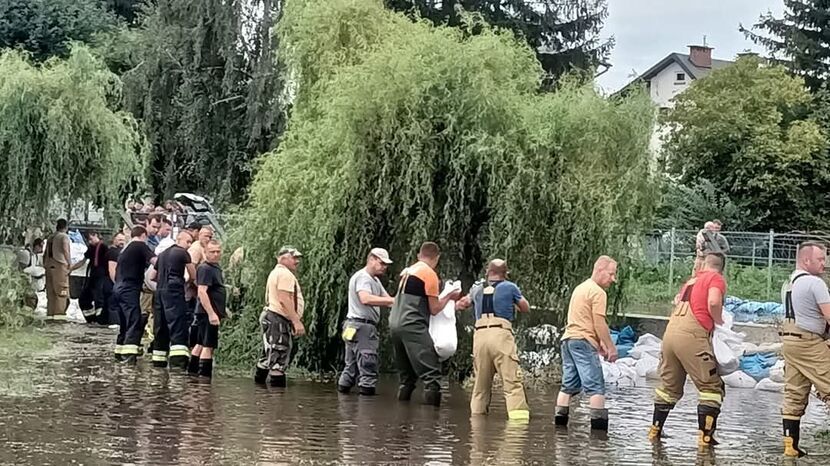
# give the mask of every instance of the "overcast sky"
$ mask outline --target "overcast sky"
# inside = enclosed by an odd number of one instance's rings
[[[756,23],[760,14],[770,10],[778,17],[783,9],[783,0],[609,0],[609,15],[603,31],[604,36],[614,35],[616,43],[610,58],[612,68],[598,79],[599,85],[605,90],[611,92],[616,91],[630,81],[632,72],[641,74],[672,52],[688,53],[688,45],[702,43],[705,34],[708,46],[714,47],[713,58],[733,59],[736,54],[747,49],[764,52],[737,30],[740,23],[746,26]]]

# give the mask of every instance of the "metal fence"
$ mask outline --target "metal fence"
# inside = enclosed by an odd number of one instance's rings
[[[774,267],[789,268],[795,264],[798,245],[806,241],[816,241],[830,245],[830,235],[819,233],[814,234],[804,233],[779,233],[772,230],[766,232],[753,232],[729,231],[720,233],[727,240],[729,247],[727,255],[729,262],[767,269],[767,294],[770,295],[773,285]],[[675,272],[684,274],[688,271],[675,270],[680,263],[687,262],[696,255],[696,230],[673,229],[665,231],[654,231],[647,235],[644,245],[644,253],[646,260],[654,264],[669,264],[668,284],[674,283]]]

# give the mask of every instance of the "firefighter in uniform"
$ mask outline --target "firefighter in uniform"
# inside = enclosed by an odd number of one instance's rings
[[[830,400],[830,351],[826,340],[830,318],[830,296],[827,285],[821,277],[825,270],[826,248],[823,244],[809,242],[800,244],[797,255],[797,266],[781,293],[785,308],[785,319],[780,333],[783,345],[782,351],[785,364],[785,386],[782,412],[784,441],[784,455],[791,457],[802,457],[807,453],[799,448],[800,420],[807,406],[812,385],[816,390],[818,398],[826,403]]]
[[[687,373],[699,392],[698,417],[699,430],[698,443],[699,447],[709,447],[719,443],[713,438],[724,395],[724,384],[717,371],[717,363],[714,356],[711,337],[715,324],[722,324],[722,310],[726,287],[723,277],[724,256],[717,253],[709,253],[703,259],[702,268],[685,284],[680,294],[680,299],[676,304],[665,333],[660,368],[661,384],[655,391],[653,422],[649,432],[649,438],[654,441],[660,439],[665,422],[670,412],[682,396]]]
[[[67,233],[68,225],[66,219],[58,219],[56,226],[56,232],[47,240],[44,255],[44,259],[47,305],[47,316],[45,320],[66,321],[66,310],[68,306],[69,294],[70,241]]]
[[[131,241],[124,249],[118,257],[116,271],[116,277],[113,293],[118,307],[120,324],[117,342],[123,342],[120,348],[116,346],[122,360],[129,364],[135,364],[140,353],[140,344],[145,322],[142,318],[141,305],[141,292],[147,266],[155,262],[155,256],[146,244],[147,230],[141,226],[136,226],[131,231]]]
[[[189,335],[190,325],[185,298],[186,272],[191,278],[196,276],[195,268],[187,251],[193,241],[189,232],[183,231],[178,234],[175,244],[159,253],[156,267],[150,276],[157,284],[153,312],[154,328],[153,354],[152,358],[154,367],[167,367],[169,351],[169,360],[171,367],[186,368],[189,360]]]
[[[473,362],[475,378],[471,401],[471,414],[487,414],[489,410],[493,378],[496,373],[502,380],[509,420],[529,420],[529,411],[522,382],[522,375],[515,341],[512,330],[512,322],[515,317],[515,309],[521,312],[529,312],[529,304],[515,284],[507,279],[507,266],[504,260],[494,259],[487,266],[486,281],[476,282],[468,295],[457,302],[458,308],[464,309],[473,304],[476,318],[473,342]]]

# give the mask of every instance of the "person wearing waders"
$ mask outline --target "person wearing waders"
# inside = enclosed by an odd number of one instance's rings
[[[799,246],[797,254],[797,266],[782,290],[782,298],[785,308],[785,318],[780,333],[783,345],[782,352],[785,365],[785,382],[783,406],[781,412],[783,420],[784,454],[788,457],[801,457],[808,454],[799,447],[800,433],[800,419],[804,414],[810,397],[811,387],[815,387],[817,397],[825,403],[830,403],[830,350],[827,339],[830,327],[830,296],[827,285],[823,279],[826,257],[826,245],[807,241]]]
[[[213,228],[208,225],[204,225],[194,222],[188,227],[188,231],[193,235],[194,240],[191,246],[188,250],[194,267],[197,267],[205,261],[204,249],[212,239],[214,234]],[[195,317],[195,310],[198,302],[197,289],[194,276],[188,276],[189,280],[186,290],[186,298],[188,313],[187,317],[189,324],[189,347],[193,347],[198,344],[198,328]]]
[[[660,439],[668,415],[683,395],[687,374],[699,392],[698,415],[698,446],[702,448],[717,445],[714,435],[724,395],[724,384],[718,372],[711,339],[714,326],[723,323],[722,315],[726,284],[722,275],[725,260],[723,254],[709,253],[704,256],[701,268],[694,277],[685,283],[680,292],[680,300],[676,303],[664,335],[660,367],[661,384],[655,391],[653,421],[649,431],[649,439],[653,441]]]
[[[606,319],[607,296],[606,291],[616,280],[617,264],[613,259],[607,256],[600,256],[594,264],[592,276],[574,289],[569,305],[567,323],[562,339],[561,352],[563,365],[562,382],[555,409],[555,425],[562,427],[567,426],[569,419],[569,406],[572,397],[584,391],[589,398],[591,422],[591,430],[608,432],[608,412],[605,406],[605,383],[600,358],[602,356],[612,363],[617,359],[617,350],[611,338]]]
[[[186,270],[190,277],[195,277],[196,273],[187,250],[193,242],[189,232],[183,231],[176,237],[176,243],[159,254],[155,269],[151,276],[157,283],[154,307],[154,343],[152,360],[154,367],[165,368],[169,361],[170,366],[186,369],[189,358],[189,332],[190,324],[187,320],[187,311],[185,299]]]
[[[441,365],[429,332],[429,316],[439,314],[449,301],[458,299],[459,294],[457,290],[439,299],[439,278],[435,270],[439,262],[440,252],[437,244],[430,242],[424,242],[420,249],[417,262],[403,271],[397,294],[389,317],[390,335],[394,348],[400,379],[400,384],[397,397],[401,401],[409,401],[419,378],[424,382],[424,403],[440,407],[441,397],[440,385]]]
[[[358,271],[350,278],[348,286],[348,312],[343,326],[342,337],[345,343],[345,365],[338,381],[338,392],[348,393],[354,385],[358,385],[359,395],[375,396],[378,374],[378,352],[379,342],[377,326],[380,320],[380,307],[391,307],[394,301],[385,290],[378,277],[386,273],[388,267],[392,262],[387,251],[381,248],[375,248],[370,251],[364,268]]]
[[[213,354],[219,343],[219,328],[221,320],[227,317],[226,308],[226,292],[223,274],[220,264],[222,250],[220,242],[212,239],[204,248],[205,262],[200,265],[196,271],[196,279],[198,298],[196,313],[196,319],[198,326],[198,344],[192,349],[188,370],[189,374],[211,379],[213,371]]]
[[[520,312],[530,312],[529,304],[515,283],[507,280],[507,266],[504,260],[494,259],[487,265],[486,280],[475,283],[471,289],[469,295],[459,300],[457,307],[462,310],[474,305],[475,319],[473,341],[473,359],[474,383],[470,405],[472,414],[488,414],[490,405],[493,377],[498,373],[502,382],[509,420],[528,420],[530,415],[522,380],[522,373],[519,363],[518,352],[513,333],[512,326],[516,310]]]
[[[263,348],[260,358],[255,367],[255,384],[265,384],[267,378],[270,374],[270,384],[275,387],[287,387],[287,379],[285,373],[289,365],[293,343],[293,337],[302,337],[305,333],[305,328],[302,322],[304,307],[304,299],[295,274],[302,255],[297,249],[286,245],[278,251],[277,259],[278,263],[268,276],[265,295],[266,306],[259,318],[261,328]]]
[[[135,364],[140,353],[140,346],[144,323],[141,313],[141,291],[144,283],[145,271],[148,265],[155,262],[155,256],[146,244],[147,230],[141,226],[136,226],[131,231],[131,241],[123,250],[119,256],[116,269],[116,278],[113,291],[119,310],[120,327],[117,341],[123,341],[120,352],[123,362],[130,364]]]
[[[70,241],[67,231],[67,220],[59,219],[56,224],[56,232],[47,240],[44,255],[44,260],[47,306],[46,321],[65,321],[69,297]]]

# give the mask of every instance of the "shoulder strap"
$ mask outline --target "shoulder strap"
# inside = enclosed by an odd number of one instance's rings
[[[800,278],[809,275],[808,273],[802,273],[795,276],[790,280],[786,289],[784,306],[785,308],[785,318],[790,320],[795,321],[795,315],[793,307],[792,298],[792,288],[794,283]]]

